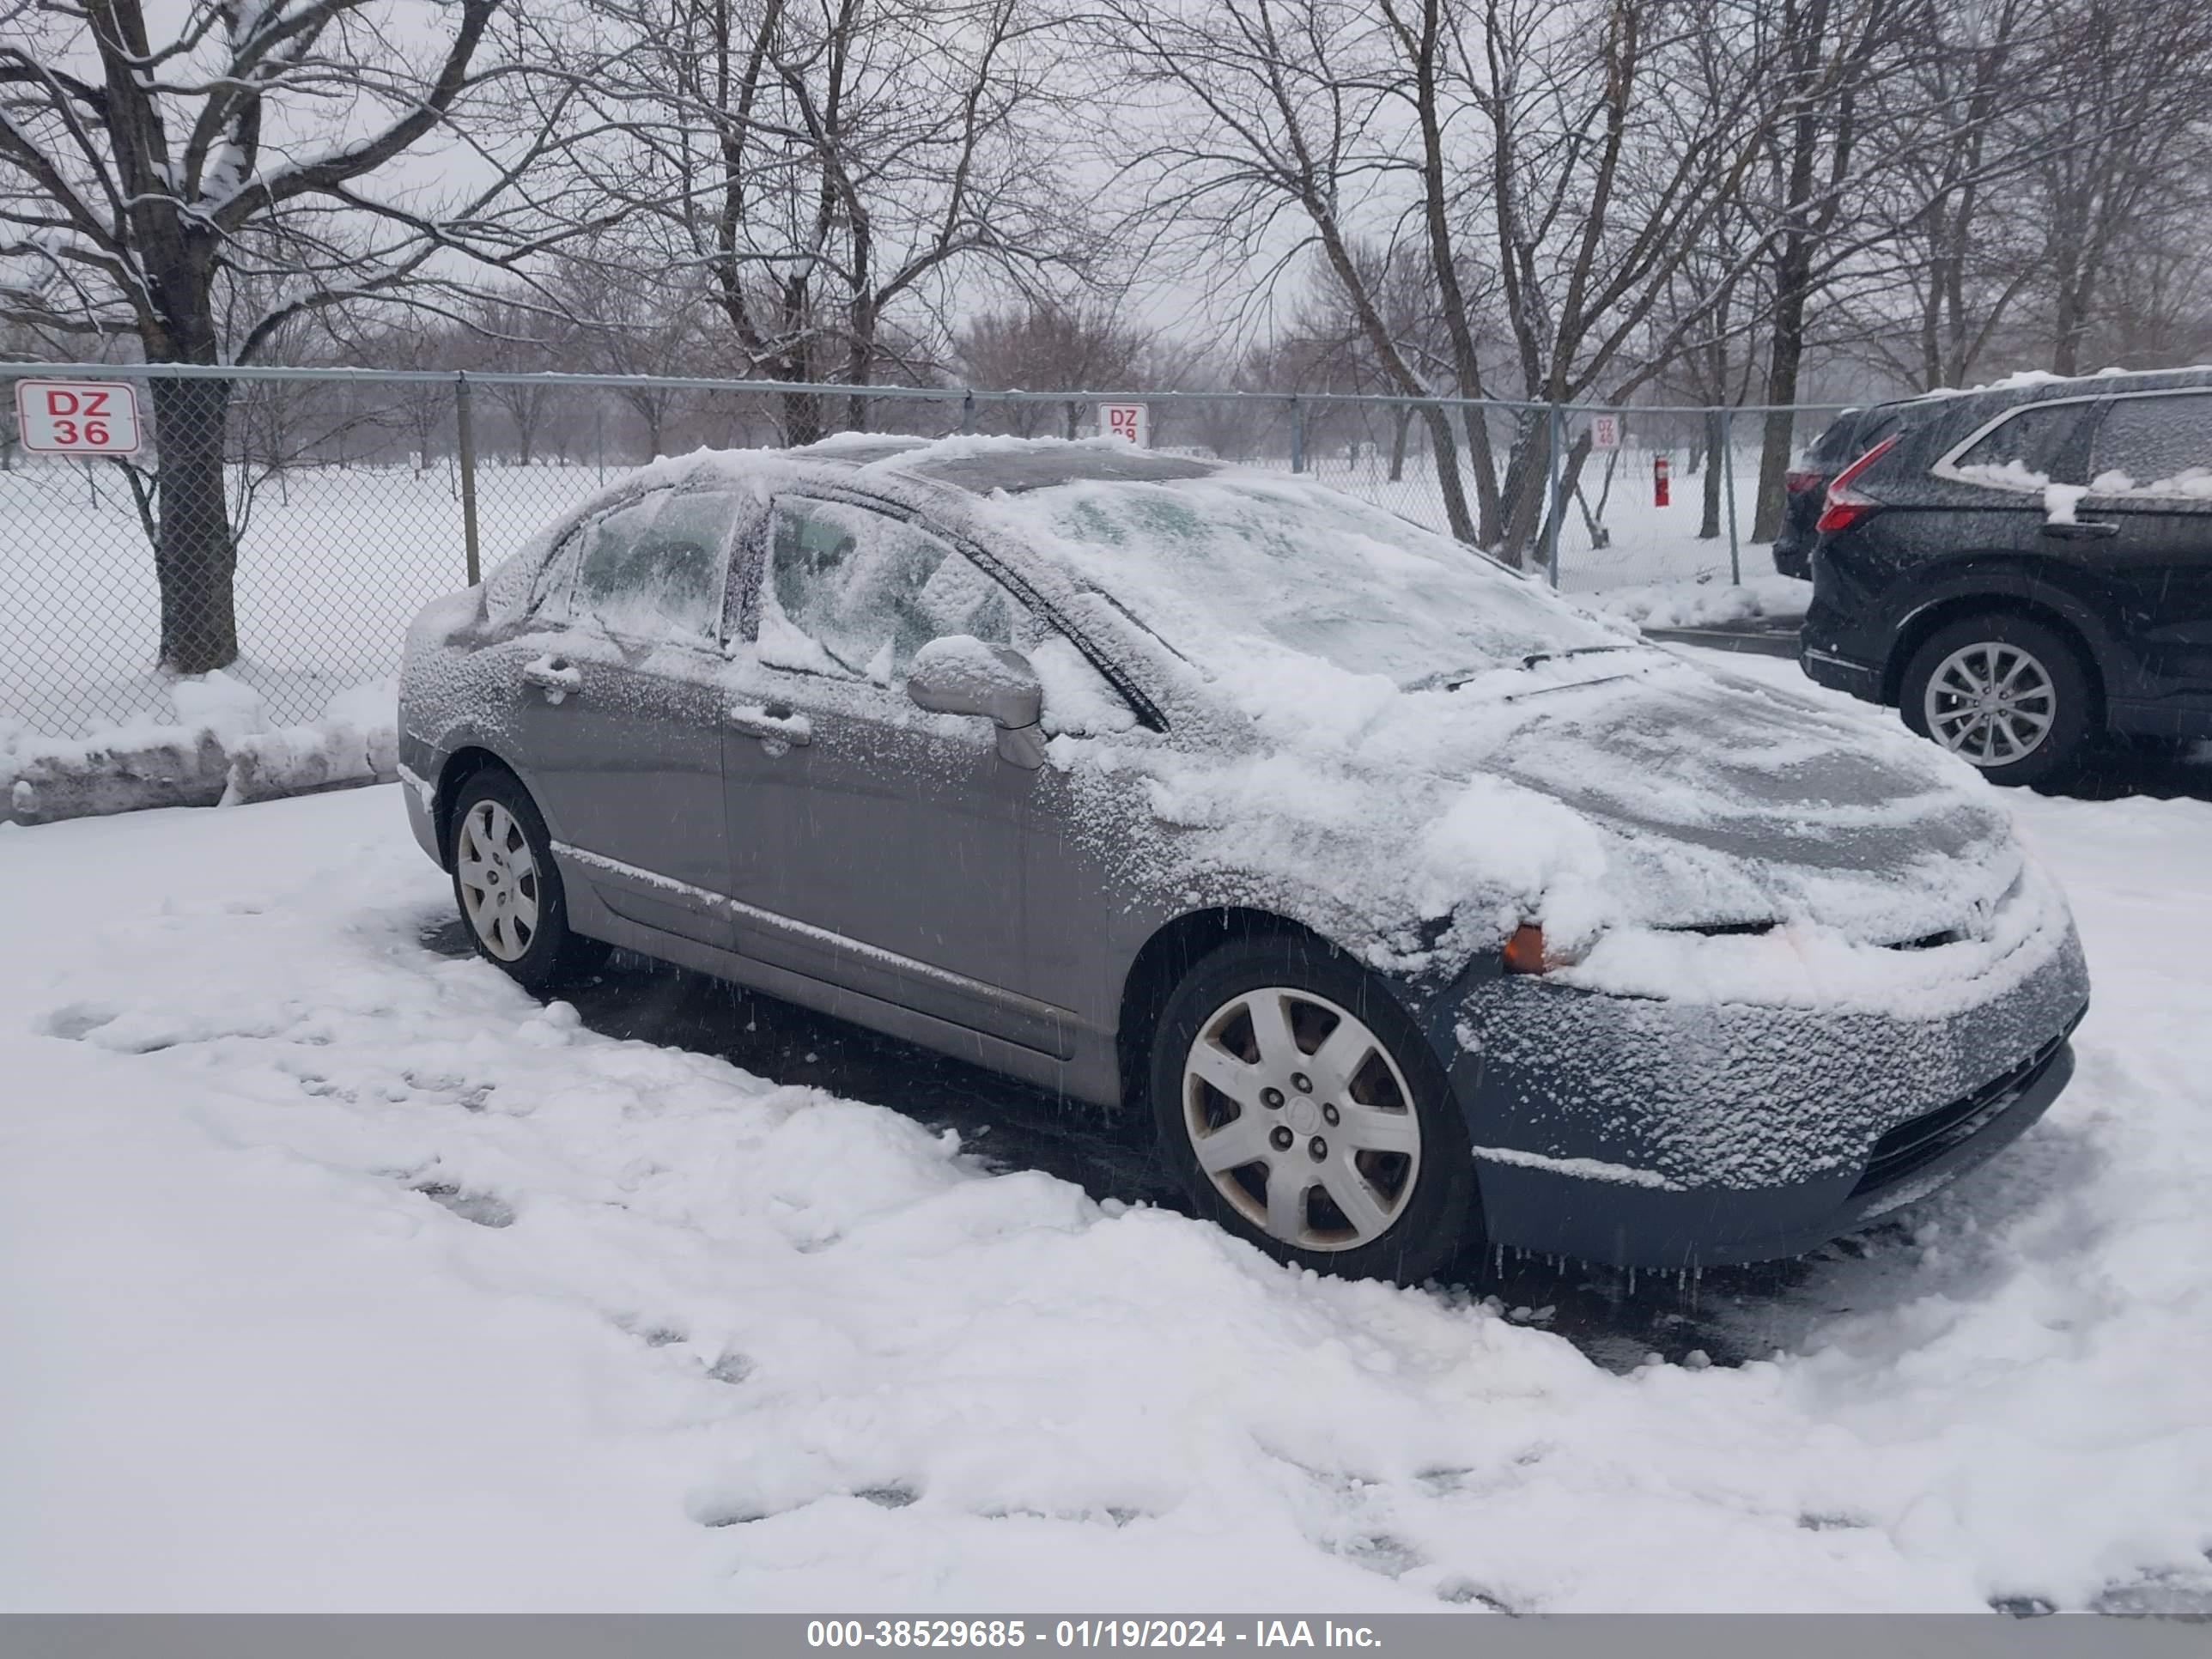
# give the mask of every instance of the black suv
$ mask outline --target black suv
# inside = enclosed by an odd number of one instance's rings
[[[1808,448],[1796,466],[1786,473],[1783,521],[1771,549],[1773,562],[1778,574],[1802,580],[1810,578],[1810,555],[1816,538],[1816,523],[1825,504],[1826,490],[1834,477],[1883,437],[1896,430],[1917,400],[1894,402],[1840,411]]]
[[[1946,398],[1874,445],[1828,486],[1812,558],[1815,594],[1801,636],[1801,663],[1815,681],[1899,708],[1904,720],[2003,783],[2034,783],[2063,772],[2103,732],[2182,738],[2212,735],[2212,369],[2033,381]]]

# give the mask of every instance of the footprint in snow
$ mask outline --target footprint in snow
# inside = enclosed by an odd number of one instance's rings
[[[449,1183],[434,1182],[416,1186],[412,1189],[463,1219],[488,1228],[506,1228],[516,1220],[516,1212],[511,1204],[492,1194],[466,1191]]]

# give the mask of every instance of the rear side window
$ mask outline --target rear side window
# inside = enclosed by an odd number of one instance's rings
[[[2018,410],[1972,445],[1953,464],[1957,474],[1971,482],[2023,490],[2039,490],[2051,482],[2078,483],[2087,481],[2087,456],[2076,440],[2094,404],[2085,400],[2028,405]]]
[[[2145,494],[2212,501],[2212,392],[2118,398],[2110,406],[2093,443],[2091,489],[2099,495]]]
[[[1808,464],[1837,471],[1871,447],[1872,437],[1861,435],[1873,431],[1876,426],[1887,427],[1892,422],[1871,420],[1867,413],[1855,410],[1838,416],[1817,439],[1805,456]]]
[[[777,502],[772,520],[769,580],[762,611],[759,647],[763,660],[781,667],[862,678],[886,685],[903,672],[915,651],[933,639],[963,633],[994,643],[1012,644],[1020,606],[1001,586],[945,542],[918,526],[866,508],[823,501],[786,497]]]
[[[736,496],[711,491],[662,491],[596,520],[583,531],[574,589],[573,617],[627,637],[647,640],[668,638],[694,644],[714,644],[719,641],[730,539],[738,510]]]

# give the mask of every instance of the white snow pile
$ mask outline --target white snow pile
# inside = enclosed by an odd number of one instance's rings
[[[34,823],[170,805],[207,805],[269,799],[339,785],[391,779],[396,775],[396,680],[386,679],[350,688],[331,697],[316,721],[271,728],[259,693],[231,675],[216,672],[173,678],[167,688],[173,714],[113,724],[76,739],[34,736],[20,724],[0,720],[0,783],[7,792],[0,810],[18,821]]]
[[[0,913],[35,947],[0,955],[0,1604],[9,1610],[1156,1607],[1353,1609],[1960,1609],[2035,1597],[2057,1607],[2205,1604],[2212,1534],[2212,1143],[2203,859],[2212,805],[2023,801],[2029,831],[2074,891],[2099,982],[2074,1088],[2027,1139],[1856,1260],[1842,1253],[1740,1319],[1757,1364],[1612,1372],[1465,1294],[1325,1281],[1283,1268],[1200,1222],[1104,1202],[1037,1173],[996,1173],[894,1111],[752,1078],[704,1055],[599,1037],[479,963],[432,953],[419,935],[453,915],[447,884],[407,837],[397,790],[376,787],[215,813],[157,812],[0,831]]]
[[[1802,618],[1811,603],[1812,586],[1808,581],[1778,574],[1753,577],[1740,585],[1700,580],[1619,588],[1589,597],[1589,602],[1600,611],[1635,623],[1646,629],[1702,629],[1763,618]]]

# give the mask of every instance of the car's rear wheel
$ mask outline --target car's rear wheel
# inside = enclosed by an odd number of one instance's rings
[[[1152,1090],[1160,1147],[1200,1212],[1284,1260],[1327,1273],[1417,1283],[1440,1269],[1462,1246],[1474,1207],[1474,1180],[1468,1137],[1440,1062],[1381,981],[1345,956],[1312,940],[1261,937],[1226,945],[1191,967],[1164,1009],[1153,1042]]]
[[[2080,763],[2093,738],[2091,682],[2088,670],[2075,646],[2051,629],[2026,617],[1993,612],[1946,624],[1924,641],[1909,661],[1900,684],[1900,714],[1912,729],[1936,740],[1999,784],[2031,785],[2058,777]]]
[[[565,895],[544,822],[521,782],[502,769],[489,768],[467,779],[456,802],[450,833],[450,860],[456,899],[472,942],[479,952],[532,991],[550,990],[589,972],[605,960],[607,945],[572,933],[568,925]]]

